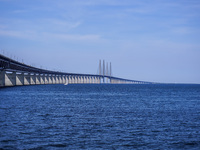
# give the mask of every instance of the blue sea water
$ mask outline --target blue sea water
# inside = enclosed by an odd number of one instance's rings
[[[23,86],[4,88],[0,88],[0,149],[53,149],[144,149],[200,149],[200,85],[166,84],[153,85],[66,85],[49,85]]]

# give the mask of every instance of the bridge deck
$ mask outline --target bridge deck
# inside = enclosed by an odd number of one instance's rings
[[[105,75],[89,74],[69,73],[64,72],[54,71],[42,69],[25,64],[12,59],[7,57],[0,54],[0,86],[4,86],[8,85],[9,86],[17,85],[32,84],[39,84],[44,83],[53,84],[59,83],[63,84],[67,82],[70,83],[102,83],[101,79],[102,81],[103,79],[103,83],[105,83],[105,79],[109,79],[109,83],[113,83],[112,84],[116,83],[121,84],[128,83],[137,84],[135,83],[146,84],[151,84],[152,82],[139,81],[135,80],[126,79],[112,76]],[[26,77],[28,73],[29,77]]]

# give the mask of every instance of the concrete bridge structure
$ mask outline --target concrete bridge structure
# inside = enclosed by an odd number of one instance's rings
[[[86,74],[68,73],[56,71],[53,71],[37,68],[17,61],[0,54],[0,87],[14,86],[27,85],[51,84],[105,84],[103,83],[112,84],[152,84],[152,82],[148,82],[133,80],[125,79],[112,76],[111,75],[111,65],[110,68],[110,74],[106,73],[105,72],[105,65],[103,65],[103,69],[104,73],[102,73],[101,65],[100,63],[99,74]]]

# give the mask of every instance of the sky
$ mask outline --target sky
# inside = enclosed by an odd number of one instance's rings
[[[105,59],[106,62],[112,62],[112,71],[114,76],[128,79],[146,81],[168,83],[200,83],[200,0],[100,0],[19,0],[0,0],[0,53],[21,61],[27,64],[46,69],[74,73],[85,73],[96,74],[98,70],[99,60]]]

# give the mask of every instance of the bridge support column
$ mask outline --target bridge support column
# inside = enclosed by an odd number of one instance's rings
[[[24,85],[30,85],[30,73],[24,73]]]
[[[57,76],[58,82],[58,84],[62,84],[62,80],[60,75]]]
[[[77,77],[77,84],[81,83],[80,82],[80,79],[78,75]]]
[[[40,76],[41,75],[37,74],[35,76],[36,78],[36,82],[34,83],[38,85],[42,83],[41,82]]]
[[[9,86],[15,86],[16,84],[16,72],[11,72],[1,71],[0,74],[0,87]]]
[[[92,77],[92,84],[96,83],[95,82],[95,77]]]
[[[56,84],[60,84],[60,76],[58,75],[54,76],[56,77]]]
[[[71,84],[74,84],[74,76],[71,76]]]
[[[79,84],[82,84],[82,76],[79,76]]]
[[[64,76],[62,77],[64,77],[63,84],[68,84],[69,83],[68,80],[68,76],[66,75]]]
[[[72,84],[75,84],[76,82],[76,77],[74,76],[72,76]]]
[[[88,77],[86,75],[84,78],[84,83],[87,84],[88,82]]]
[[[83,83],[86,84],[86,78],[87,77],[83,76]]]
[[[74,79],[74,84],[77,84],[77,76],[75,76]]]
[[[81,79],[82,84],[84,84],[84,76],[82,76]]]
[[[44,74],[40,74],[39,76],[40,80],[40,84],[45,84],[45,78]]]
[[[61,84],[65,84],[66,82],[66,76],[62,75],[61,78]]]
[[[50,78],[51,77],[47,74],[44,75],[45,83],[46,84],[51,84],[49,82]]]
[[[88,83],[92,84],[92,77],[90,75],[89,80],[90,82]]]
[[[82,84],[82,76],[79,76],[79,84]]]
[[[55,84],[59,84],[59,76],[55,75]]]
[[[71,81],[70,84],[73,84],[74,82],[74,77],[72,76],[70,76]]]
[[[5,85],[5,71],[0,71],[0,87],[4,87]]]
[[[56,76],[55,75],[51,75],[51,80],[52,78],[51,84],[56,84]],[[49,82],[49,84],[50,84],[50,83]]]
[[[93,84],[97,83],[96,82],[96,77],[92,77],[93,79]]]
[[[85,75],[83,78],[83,83],[86,84],[87,84],[87,77]]]
[[[76,76],[76,84],[80,83],[79,82],[79,76]]]
[[[16,72],[16,85],[24,85],[24,73],[17,74]]]
[[[59,80],[58,82],[58,77],[59,76],[55,75],[53,77],[53,84],[58,84]]]
[[[68,84],[71,84],[71,76],[68,76]]]
[[[47,75],[47,76],[48,83],[46,84],[53,84],[53,79],[52,75]]]
[[[96,84],[99,84],[99,77],[96,77]]]
[[[34,74],[30,74],[30,84],[32,85],[36,84],[36,75]]]
[[[74,84],[75,82],[75,76],[72,76],[72,82],[70,83]]]
[[[11,72],[13,73],[5,73],[5,86],[15,86],[16,84],[16,72]]]
[[[90,77],[86,76],[86,81],[87,85],[89,82],[89,78]]]
[[[97,77],[97,83],[100,84],[100,77]]]

